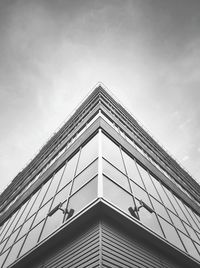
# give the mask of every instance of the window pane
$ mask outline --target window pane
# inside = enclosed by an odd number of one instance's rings
[[[54,201],[53,199],[53,204],[51,205],[51,209],[52,209],[57,205],[62,202],[62,203],[66,200],[68,199],[71,187],[71,183],[69,184],[63,188],[60,192],[56,194]]]
[[[184,225],[188,232],[190,237],[194,240],[198,242],[199,244],[200,241],[194,230],[188,225],[185,223],[184,224]]]
[[[161,218],[159,217],[160,222],[161,224],[166,237],[166,239],[174,245],[178,247],[182,250],[184,250],[184,248],[182,244],[174,227],[170,224]]]
[[[36,245],[37,243],[38,238],[40,234],[43,223],[44,222],[42,222],[29,232],[29,233],[24,244],[21,253],[20,251],[20,256],[27,252],[28,251]]]
[[[176,227],[183,232],[186,233],[186,231],[181,220],[174,214],[169,211],[168,211],[173,222],[175,226]]]
[[[122,173],[115,168],[105,160],[103,160],[103,173],[106,175],[121,186],[122,187],[128,191],[130,192],[130,188],[127,177]]]
[[[1,255],[0,258],[0,267],[2,267],[3,262],[4,262],[6,257],[7,257],[9,251],[7,251]]]
[[[42,207],[38,212],[34,221],[33,226],[37,225],[37,224],[47,216],[51,202],[51,201],[49,202]]]
[[[78,166],[76,174],[77,174],[81,171],[87,166],[95,159],[98,157],[98,135],[97,135],[91,139],[81,150],[80,157],[78,162]]]
[[[151,229],[159,235],[163,236],[163,234],[157,219],[155,213],[150,213],[146,210],[143,208],[142,207],[139,211],[139,213],[140,221],[149,228]],[[141,205],[139,203],[136,199],[136,203],[137,207]]]
[[[89,180],[95,176],[96,174],[97,176],[98,166],[98,162],[97,160],[94,162],[88,167],[77,176],[74,180],[73,188],[72,193],[73,193],[77,190],[84,184]]]
[[[154,183],[157,189],[157,191],[158,191],[164,205],[168,208],[175,213],[176,213],[176,212],[171,203],[167,195],[165,190],[167,190],[164,186],[159,183],[161,182],[159,182],[155,179],[154,178]]]
[[[46,195],[42,203],[43,204],[45,204],[50,199],[54,196],[58,186],[60,180],[64,169],[64,166],[54,175],[48,190]]]
[[[102,152],[104,157],[116,167],[124,173],[125,173],[124,165],[123,162],[121,154],[118,146],[108,138],[104,135],[102,135]]]
[[[67,162],[62,179],[59,186],[58,190],[59,190],[67,184],[74,178],[75,172],[75,171],[77,164],[79,152],[77,153]]]
[[[16,260],[18,254],[24,240],[24,238],[18,241],[18,242],[14,244],[5,263],[4,266],[5,267],[6,267]]]
[[[42,232],[42,236],[41,236],[40,240],[42,240],[50,234],[62,224],[64,215],[63,216],[63,212],[61,210],[57,210],[52,216],[48,216],[48,217],[43,230]]]
[[[33,218],[35,217],[32,217],[24,223],[21,229],[17,239],[19,239],[20,238],[28,232],[33,221]]]
[[[151,197],[151,200],[153,204],[155,210],[157,214],[158,214],[167,220],[171,222],[171,221],[168,215],[164,206],[155,199]]]
[[[93,179],[71,197],[69,200],[68,210],[73,209],[75,210],[75,214],[87,205],[97,197],[97,177]]]
[[[160,201],[160,198],[155,188],[147,171],[144,169],[139,165],[138,164],[139,171],[141,175],[147,191],[153,196]]]
[[[18,233],[18,231],[14,231],[16,232],[12,233],[8,240],[8,241],[4,249],[2,250],[4,251],[10,247],[14,242],[15,239]]]
[[[122,151],[123,156],[126,168],[129,178],[130,178],[135,182],[141,186],[143,189],[144,187],[144,186],[142,182],[141,178],[135,163],[134,159],[133,159],[124,152]]]
[[[108,178],[104,177],[103,184],[103,194],[104,198],[111,202],[119,208],[124,211],[128,214],[130,215],[128,208],[134,206],[133,199],[133,197],[129,194],[114,183],[109,180]]]
[[[152,206],[149,199],[148,195],[143,189],[133,182],[131,180],[131,185],[134,196],[138,198],[138,199],[143,201],[145,203],[152,208]]]
[[[199,255],[190,238],[180,232],[179,233],[181,238],[189,254],[195,258],[199,259]]]

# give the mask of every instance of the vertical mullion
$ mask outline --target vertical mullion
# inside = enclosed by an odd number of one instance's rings
[[[97,192],[98,198],[102,198],[103,196],[103,174],[102,157],[103,157],[102,154],[102,131],[103,130],[99,129],[98,138],[98,186],[97,184],[98,189]]]

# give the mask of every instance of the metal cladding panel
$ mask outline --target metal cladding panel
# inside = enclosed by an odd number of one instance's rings
[[[143,242],[136,239],[131,238],[125,234],[122,230],[114,228],[113,226],[110,226],[106,223],[102,223],[102,227],[101,231],[102,235],[102,267],[118,267],[123,268],[127,267],[136,268],[134,267],[141,268],[182,268],[178,265],[172,260],[168,259],[164,256],[154,249],[147,245]]]
[[[100,257],[99,250],[100,252],[99,243],[100,239],[99,238],[99,224],[95,224],[97,225],[91,227],[80,235],[74,240],[69,243],[63,247],[55,251],[55,249],[43,262],[42,268],[62,268],[60,267],[81,268],[88,267],[92,268],[99,267],[99,255]]]

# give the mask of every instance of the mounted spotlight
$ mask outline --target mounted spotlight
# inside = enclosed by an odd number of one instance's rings
[[[67,219],[69,219],[74,213],[74,209],[70,209],[68,212],[68,209],[64,209],[60,206],[62,206],[62,203],[60,203],[54,207],[48,214],[49,217],[51,217],[56,211],[61,210],[65,216],[66,213],[67,215],[68,213]]]
[[[144,202],[141,200],[139,201],[140,205],[138,208],[136,205],[134,209],[131,207],[128,208],[129,211],[132,216],[138,219],[139,219],[139,213],[138,213],[141,208],[144,207],[148,212],[153,213],[154,211],[153,209]]]

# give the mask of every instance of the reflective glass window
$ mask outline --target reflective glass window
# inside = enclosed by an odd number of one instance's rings
[[[0,267],[2,267],[2,265],[4,262],[7,256],[9,251],[4,252],[1,256],[0,254]]]
[[[11,263],[15,261],[18,255],[20,249],[24,240],[24,238],[20,240],[14,244],[12,248],[6,261],[5,262],[4,267],[8,267]]]
[[[58,186],[60,180],[64,169],[64,165],[59,171],[57,171],[53,177],[49,187],[42,203],[43,204],[45,204],[50,199],[54,196]]]
[[[50,234],[62,224],[64,216],[62,211],[61,210],[57,210],[52,216],[48,216],[44,226],[40,240],[42,240]]]
[[[20,231],[17,239],[18,239],[25,235],[29,230],[34,218],[34,216],[33,216],[27,220],[23,225]]]
[[[173,244],[178,247],[182,250],[184,250],[184,248],[176,231],[174,227],[166,221],[159,217],[160,222],[163,230],[165,234],[167,240]]]
[[[41,231],[42,225],[43,222],[42,222],[29,232],[22,249],[20,253],[20,256],[27,252],[28,251],[36,245]]]
[[[175,214],[170,211],[168,211],[169,214],[175,227],[176,227],[183,232],[186,233],[186,231],[183,225],[183,223],[180,219],[180,218],[175,215]]]
[[[122,151],[123,156],[126,168],[129,178],[130,178],[135,182],[142,187],[144,187],[143,183],[141,179],[140,175],[136,166],[135,160],[133,159],[128,155],[124,152]]]
[[[184,233],[179,232],[179,234],[186,248],[188,253],[195,258],[199,259],[199,255],[190,238],[183,234]]]
[[[164,206],[162,204],[152,197],[150,197],[151,200],[153,204],[153,206],[157,214],[158,214],[168,221],[172,222],[171,221]]]
[[[97,197],[97,177],[88,182],[83,188],[82,188],[69,198],[68,210],[73,209],[74,209],[75,213],[76,213],[86,206],[87,205]]]
[[[122,210],[129,214],[128,208],[133,206],[133,197],[121,188],[104,176],[103,185],[103,195],[105,199],[106,199],[115,205]]]
[[[34,220],[33,226],[37,225],[37,224],[47,216],[51,202],[51,201],[47,203],[42,207],[40,209],[37,213],[37,214]]]
[[[2,250],[4,251],[10,247],[13,243],[14,242],[16,237],[18,233],[18,231],[14,231],[16,232],[12,233],[8,239],[8,242],[6,244],[4,249]]]
[[[188,232],[190,237],[194,240],[198,242],[200,242],[198,237],[194,230],[187,224],[185,222],[184,225]]]
[[[96,174],[97,176],[98,166],[98,161],[96,160],[80,173],[79,174],[74,180],[72,191],[73,194],[76,191],[84,184],[89,180],[95,176]]]
[[[154,183],[156,187],[158,192],[159,192],[160,198],[161,198],[164,205],[168,208],[175,213],[176,213],[176,212],[169,199],[165,190],[166,188],[160,184],[160,182],[155,179],[154,178]]]
[[[8,239],[5,239],[0,245],[0,252],[1,254],[2,250],[7,242]]]
[[[139,211],[139,213],[140,221],[149,228],[158,234],[158,235],[163,236],[163,234],[159,224],[156,216],[155,213],[151,213],[146,210],[147,209],[141,208]],[[138,208],[140,205],[138,201],[136,199],[136,204]]]
[[[110,164],[105,160],[103,160],[103,173],[113,180],[115,182],[125,189],[130,192],[130,187],[128,182],[128,178],[122,173],[113,166]]]
[[[102,152],[104,157],[116,167],[124,173],[125,173],[124,165],[123,162],[120,150],[118,146],[108,138],[104,135],[102,135]]]
[[[154,185],[153,184],[149,174],[148,171],[147,171],[144,169],[139,165],[138,164],[139,171],[143,179],[143,181],[145,185],[146,190],[153,196],[160,201],[160,198],[156,190]]]
[[[130,181],[131,183],[132,191],[134,195],[138,200],[142,200],[144,202],[149,206],[152,208],[152,205],[149,199],[149,197],[147,193],[140,187],[136,184],[134,182]]]
[[[187,222],[188,222],[187,218],[185,216],[180,207],[176,201],[175,197],[169,190],[168,192],[168,196],[169,194],[171,198],[169,199],[171,200],[173,205],[175,208],[177,215],[183,220]]]
[[[194,216],[192,211],[189,207],[182,203],[182,204],[184,207],[184,211],[187,217],[190,222],[191,225],[194,229],[199,230],[200,226],[194,219]]]
[[[91,139],[81,150],[76,174],[77,174],[81,171],[92,162],[92,161],[98,157],[98,135],[97,135]]]
[[[62,179],[59,186],[58,190],[59,190],[67,184],[74,178],[75,172],[75,171],[77,164],[79,152],[77,153],[67,162]]]

